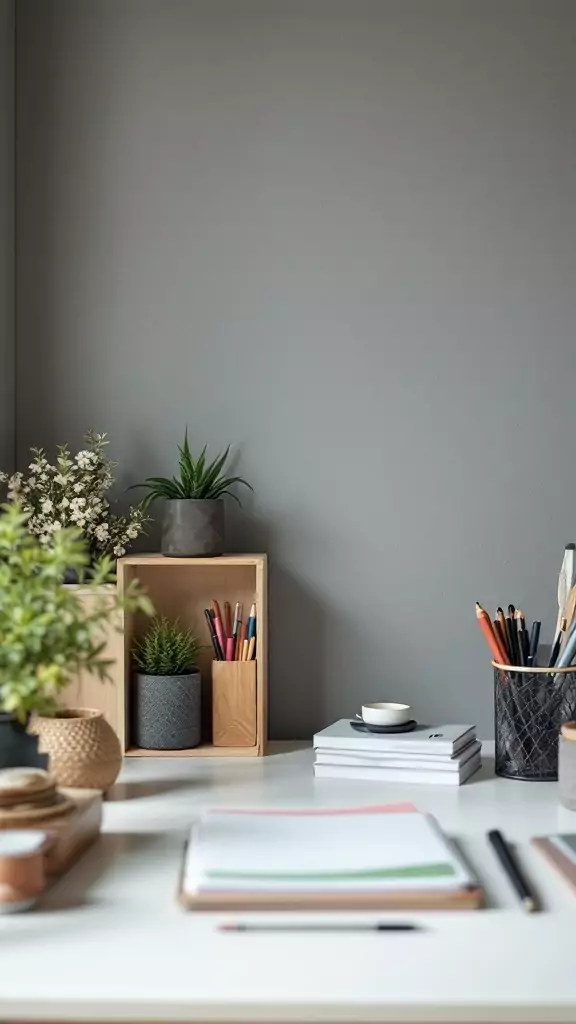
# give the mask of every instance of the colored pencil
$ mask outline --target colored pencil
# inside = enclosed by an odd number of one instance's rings
[[[226,658],[225,660],[229,662],[234,660],[234,655],[235,645],[233,637],[226,637]]]
[[[221,648],[224,653],[226,649],[226,645],[221,611],[217,600],[213,600],[211,604],[212,611],[215,631]]]
[[[476,606],[476,615],[478,623],[494,660],[499,664],[506,665],[510,663],[506,653],[494,632],[491,620],[487,613],[477,601]]]
[[[208,625],[211,639],[216,657],[216,660],[223,660],[223,655],[215,629],[211,613],[209,609],[205,609],[204,612]]]
[[[248,645],[247,660],[250,661],[254,659],[255,647],[256,641],[254,636],[249,640]]]
[[[247,661],[248,659],[249,642],[246,638],[243,642],[242,649],[242,655],[241,660],[243,661]]]
[[[230,638],[232,635],[232,630],[231,607],[230,602],[225,601],[224,606],[224,626],[226,638]]]
[[[244,644],[246,641],[246,631],[247,627],[245,622],[239,622],[239,631],[238,635],[236,648],[237,656],[237,660],[243,660],[243,652]]]
[[[256,633],[256,609],[255,604],[252,604],[250,611],[250,614],[248,622],[247,637],[248,640],[252,639]]]
[[[502,632],[502,627],[498,618],[493,620],[493,624],[494,632],[498,641],[501,645],[503,650],[507,650],[506,634]]]
[[[503,648],[507,653],[510,659],[511,657],[511,652],[508,648],[507,634],[506,625],[506,620],[503,609],[499,606],[497,609],[497,618],[500,625],[500,630],[503,637]]]

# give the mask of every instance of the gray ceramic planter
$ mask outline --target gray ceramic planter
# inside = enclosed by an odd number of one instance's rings
[[[145,749],[168,750],[189,749],[197,746],[201,740],[201,677],[199,671],[184,675],[172,676],[154,676],[137,673],[134,678],[132,706],[132,740],[135,746]]]
[[[161,546],[162,554],[171,557],[198,557],[217,556],[224,553],[225,545],[225,528],[224,503],[223,499],[207,500],[179,499],[167,501],[165,507]]]

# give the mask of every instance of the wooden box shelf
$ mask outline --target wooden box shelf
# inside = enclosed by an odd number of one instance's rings
[[[192,627],[207,646],[199,659],[199,667],[202,675],[203,733],[205,740],[200,746],[189,750],[167,751],[145,750],[132,746],[130,735],[130,703],[132,671],[130,653],[134,640],[144,632],[149,622],[145,616],[126,614],[124,618],[124,668],[119,733],[125,756],[166,756],[177,757],[200,756],[262,756],[265,752],[267,721],[267,564],[265,555],[231,555],[213,558],[170,558],[157,554],[128,555],[117,562],[118,586],[123,589],[133,578],[139,579],[148,592],[157,613],[179,621],[183,626]],[[246,616],[252,603],[256,603],[257,625],[256,656],[256,738],[253,746],[216,746],[212,744],[212,710],[211,677],[213,654],[204,614],[212,599],[218,599],[221,609],[225,601],[241,602]]]

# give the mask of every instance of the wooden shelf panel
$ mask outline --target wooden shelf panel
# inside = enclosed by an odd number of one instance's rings
[[[133,747],[125,751],[125,757],[207,757],[255,757],[259,755],[260,749],[258,745],[251,747],[217,747],[208,743],[204,743],[195,748],[179,750],[151,750]]]
[[[134,554],[118,560],[118,582],[121,589],[133,579],[139,579],[148,592],[158,614],[180,622],[181,626],[192,628],[205,646],[197,662],[202,678],[202,728],[203,744],[196,749],[184,751],[147,751],[134,747],[130,735],[130,703],[132,688],[131,650],[135,639],[146,631],[150,621],[141,614],[124,614],[124,671],[122,680],[120,737],[127,756],[261,756],[265,750],[267,726],[267,561],[265,555],[229,555],[213,558],[170,558],[157,554],[146,555]],[[214,747],[210,741],[212,734],[212,696],[211,679],[213,652],[204,612],[213,599],[217,599],[222,610],[227,599],[233,607],[236,601],[242,603],[244,619],[248,614],[251,604],[255,602],[257,611],[256,660],[256,682],[257,741],[255,747]]]
[[[176,558],[164,556],[158,553],[126,555],[122,559],[122,564],[126,566],[162,566],[167,567],[190,566],[209,566],[215,568],[219,566],[226,566],[265,565],[267,556],[261,554],[257,555],[245,554],[218,556],[214,557]]]

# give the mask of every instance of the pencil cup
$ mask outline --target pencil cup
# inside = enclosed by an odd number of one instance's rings
[[[256,710],[257,663],[253,661],[212,661],[212,725],[214,746],[243,746],[250,747],[256,744],[257,729]]]
[[[498,776],[529,781],[552,781],[558,779],[558,737],[561,724],[576,718],[576,666],[552,670],[545,668],[520,667],[504,668],[494,664],[495,756],[495,771]]]

